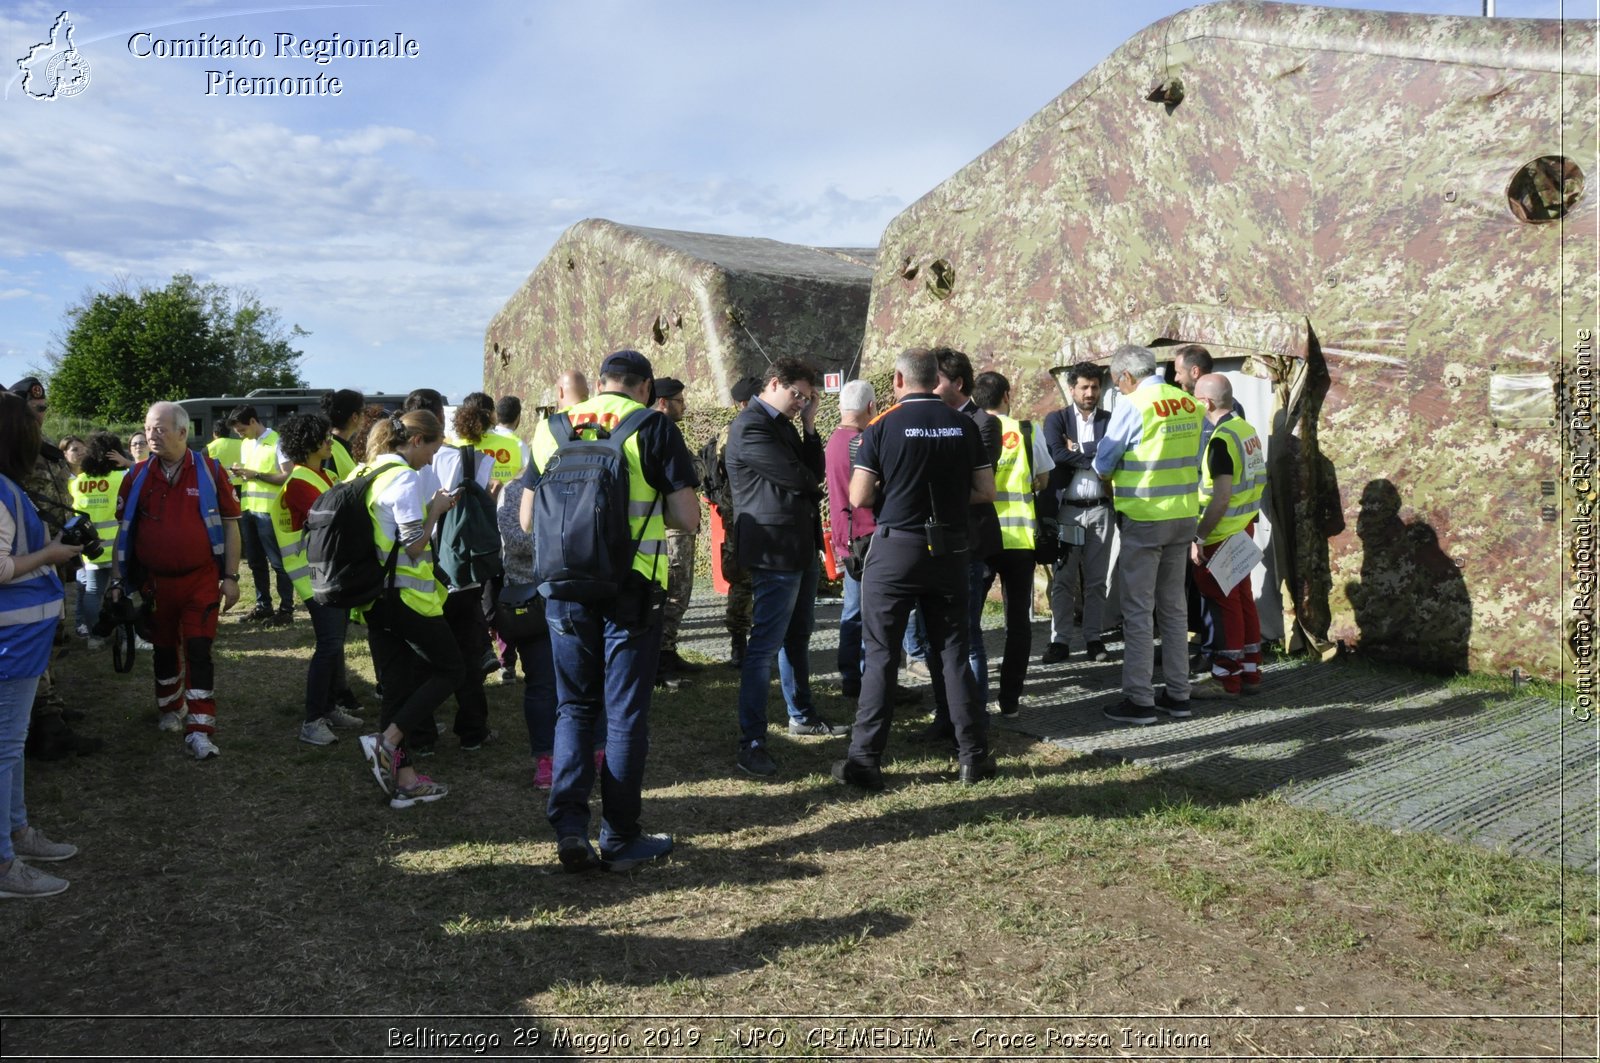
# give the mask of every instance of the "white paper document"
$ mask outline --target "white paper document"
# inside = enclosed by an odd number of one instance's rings
[[[1263,551],[1256,545],[1251,537],[1243,532],[1238,532],[1225,541],[1208,562],[1207,568],[1224,594],[1229,593],[1241,580],[1246,579],[1263,557]]]

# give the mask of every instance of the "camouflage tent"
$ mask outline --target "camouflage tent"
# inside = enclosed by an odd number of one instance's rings
[[[729,387],[745,375],[761,375],[769,361],[785,355],[803,357],[828,370],[840,370],[857,363],[875,252],[869,250],[812,248],[769,240],[652,229],[590,218],[571,227],[489,324],[485,340],[485,385],[495,394],[518,394],[532,406],[549,404],[555,377],[566,369],[580,369],[592,376],[605,352],[630,347],[647,354],[659,375],[681,377],[688,385],[692,406],[729,403]]]
[[[1299,634],[1315,642],[1335,638],[1428,667],[1559,671],[1564,582],[1584,557],[1562,557],[1563,486],[1593,492],[1562,460],[1574,373],[1596,322],[1596,158],[1596,23],[1422,16],[1229,1],[1186,11],[1146,28],[1007,137],[894,219],[881,242],[863,353],[867,369],[881,369],[906,345],[950,342],[1011,374],[1033,414],[1061,403],[1044,370],[1069,361],[1108,355],[1118,342],[1198,341],[1272,381],[1276,409],[1251,414],[1271,438],[1280,579]]]

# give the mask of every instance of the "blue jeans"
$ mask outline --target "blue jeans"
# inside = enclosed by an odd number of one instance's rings
[[[276,573],[276,586],[281,609],[291,607],[295,599],[292,582],[285,572],[270,513],[243,512],[240,521],[241,544],[259,602],[270,608],[272,601],[269,585],[268,568]]]
[[[80,586],[76,606],[76,624],[92,630],[99,617],[105,588],[109,585],[110,569],[86,566],[77,571],[76,579]]]
[[[545,603],[558,702],[553,751],[553,780],[546,814],[558,837],[587,836],[595,768],[593,756],[597,723],[603,716],[606,729],[606,756],[601,777],[602,822],[599,840],[602,853],[622,846],[640,835],[641,791],[649,740],[648,717],[662,632],[662,618],[658,612],[647,626],[635,630],[618,625],[601,607],[585,603],[552,600]]]
[[[514,652],[521,661],[524,677],[523,713],[529,736],[532,756],[536,757],[553,752],[558,708],[558,698],[551,640],[547,631],[514,644]],[[605,737],[605,719],[596,719],[594,745],[603,745]]]
[[[0,681],[0,802],[5,802],[0,817],[5,826],[0,833],[0,863],[8,863],[15,857],[10,834],[27,826],[28,821],[24,798],[24,768],[23,753],[32,707],[40,676]]]
[[[328,714],[335,698],[348,693],[345,664],[345,648],[349,618],[348,610],[324,606],[312,601],[307,604],[315,639],[314,651],[306,672],[305,703],[305,722],[309,723]]]
[[[913,610],[908,621],[902,641],[902,648],[907,658],[927,662],[931,653],[931,646],[922,609],[919,604]]]
[[[860,582],[846,573],[842,573],[843,591],[843,602],[840,619],[837,664],[841,680],[841,689],[846,697],[856,697],[859,693],[864,662],[862,635],[861,598]]]
[[[801,720],[816,716],[809,689],[809,643],[813,628],[815,598],[818,579],[818,564],[814,556],[807,568],[795,571],[750,566],[753,593],[751,630],[742,667],[738,709],[742,748],[765,742],[767,731],[767,702],[773,658],[778,657],[781,688],[790,719]]]

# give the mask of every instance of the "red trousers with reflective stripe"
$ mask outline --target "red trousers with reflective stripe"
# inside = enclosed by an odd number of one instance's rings
[[[179,576],[152,576],[149,589],[153,591],[152,637],[156,698],[160,712],[188,710],[187,730],[211,734],[215,729],[214,671],[211,650],[216,631],[221,594],[215,565],[210,565]]]
[[[1203,562],[1194,569],[1195,586],[1203,596],[1216,604],[1221,625],[1222,643],[1218,660],[1213,663],[1213,674],[1225,689],[1238,693],[1241,683],[1242,662],[1245,656],[1245,647],[1254,647],[1254,658],[1259,661],[1260,626],[1258,611],[1253,595],[1251,578],[1247,575],[1225,595]],[[1224,543],[1202,546],[1203,561],[1208,562]]]

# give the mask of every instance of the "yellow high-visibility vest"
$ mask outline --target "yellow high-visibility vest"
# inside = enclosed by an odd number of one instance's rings
[[[1173,386],[1162,384],[1152,387],[1143,385],[1122,398],[1141,414],[1143,429],[1138,444],[1124,452],[1112,474],[1115,510],[1134,520],[1149,522],[1196,517],[1198,510],[1198,443],[1203,412],[1191,396]]]
[[[320,496],[330,486],[317,472],[297,464],[280,490],[272,510],[274,532],[284,566],[284,571],[291,579],[296,593],[302,602],[311,602],[312,592],[309,564],[305,551],[303,531],[292,528],[292,517],[284,497],[290,485],[297,481],[306,483],[313,487]]]
[[[1000,457],[995,467],[996,495],[994,505],[1001,531],[1002,548],[1033,550],[1035,543],[1035,512],[1032,485],[1032,457],[1019,420],[1003,415],[994,415],[1001,426],[1002,443]]]
[[[242,440],[240,465],[255,472],[277,473],[281,472],[277,456],[278,435],[274,430],[266,429],[256,440]],[[271,514],[282,485],[256,479],[242,482],[241,503],[243,511]]]
[[[1233,482],[1228,508],[1216,528],[1204,538],[1207,545],[1220,543],[1236,532],[1242,531],[1258,516],[1266,482],[1266,465],[1263,446],[1256,430],[1239,416],[1234,415],[1215,427],[1212,440],[1220,439],[1226,444],[1233,467]],[[1206,457],[1202,455],[1198,508],[1202,514],[1212,498],[1214,482]]]
[[[85,566],[99,569],[110,568],[117,530],[116,505],[119,490],[126,473],[124,469],[116,469],[102,476],[82,474],[69,481],[69,494],[71,507],[89,514],[103,549],[97,559],[91,559],[86,554],[81,557]]]

